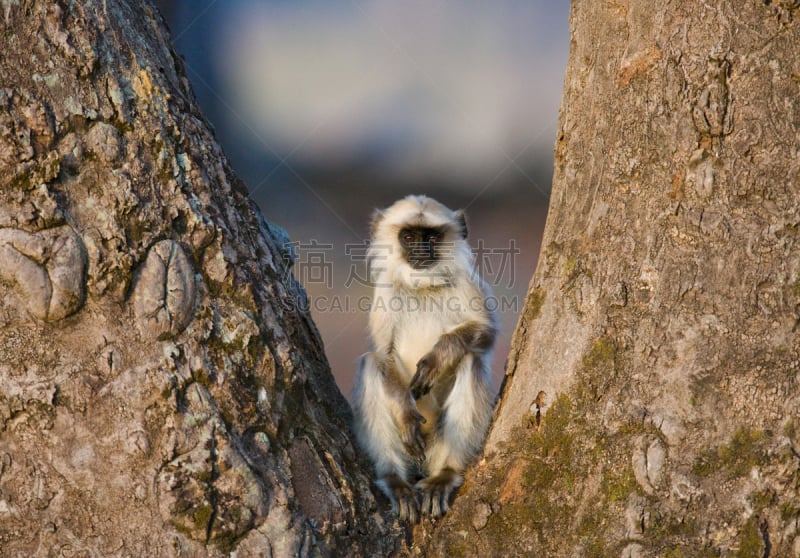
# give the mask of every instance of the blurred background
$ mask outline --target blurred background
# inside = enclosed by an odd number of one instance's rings
[[[171,29],[175,49],[182,55],[204,114],[216,129],[218,140],[267,218],[287,231],[298,253],[294,272],[308,290],[310,310],[320,330],[335,377],[344,395],[350,395],[357,358],[368,349],[366,326],[370,291],[363,257],[371,212],[411,193],[428,194],[452,208],[465,208],[478,269],[493,288],[502,330],[494,356],[495,387],[499,387],[511,338],[537,258],[549,197],[556,124],[569,43],[567,0],[509,0],[453,2],[418,0],[399,2],[360,0],[156,0]]]

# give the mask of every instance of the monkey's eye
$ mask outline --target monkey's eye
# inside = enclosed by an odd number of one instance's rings
[[[407,232],[402,235],[402,241],[406,244],[411,244],[415,242],[415,235],[412,234]]]
[[[436,234],[429,234],[427,238],[428,243],[434,244],[440,241],[441,240],[440,235]]]

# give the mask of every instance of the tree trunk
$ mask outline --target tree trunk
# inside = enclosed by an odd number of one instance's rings
[[[542,252],[508,361],[507,382],[482,463],[471,472],[452,512],[432,534],[427,554],[495,556],[800,556],[800,420],[800,172],[800,35],[798,2],[779,0],[681,3],[622,0],[615,2],[573,1],[571,15],[572,42],[555,153],[555,175]]]
[[[349,409],[332,380],[317,331],[306,313],[294,304],[305,295],[290,274],[291,257],[283,231],[265,221],[232,171],[196,105],[180,61],[171,49],[163,22],[147,3],[106,0],[44,2],[11,0],[0,3],[0,262],[0,556],[223,556],[235,548],[241,556],[338,555],[370,555],[391,553],[401,532],[377,511],[366,470],[348,435]]]
[[[332,381],[315,327],[295,302],[304,295],[288,271],[292,259],[283,232],[263,219],[232,172],[195,104],[180,62],[171,51],[161,19],[149,8],[133,9],[123,0],[50,3],[3,1],[0,47],[0,326],[0,554],[4,556],[95,555],[163,556],[382,555],[394,553],[403,534],[372,498],[366,464],[358,458],[348,433],[346,404]],[[451,513],[435,528],[418,527],[414,539],[428,555],[655,556],[800,556],[800,436],[799,411],[800,235],[800,64],[796,1],[675,3],[574,2],[571,17],[573,40],[556,151],[556,171],[543,250],[509,358],[507,380],[483,461],[471,471]]]

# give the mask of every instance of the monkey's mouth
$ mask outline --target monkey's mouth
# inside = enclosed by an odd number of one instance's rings
[[[418,270],[426,270],[431,268],[435,266],[437,262],[437,258],[410,258],[409,263],[413,269]]]

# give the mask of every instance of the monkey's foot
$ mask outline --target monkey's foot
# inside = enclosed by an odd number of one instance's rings
[[[446,468],[434,476],[423,479],[416,484],[416,488],[422,491],[423,496],[422,501],[421,511],[423,515],[429,515],[435,518],[443,516],[449,509],[449,502],[451,497],[454,492],[463,482],[463,476],[452,469]]]
[[[392,504],[392,511],[402,520],[406,520],[412,523],[417,523],[419,516],[419,507],[416,492],[413,486],[408,483],[399,476],[395,474],[391,474],[381,478],[378,482],[379,485],[390,499]]]

